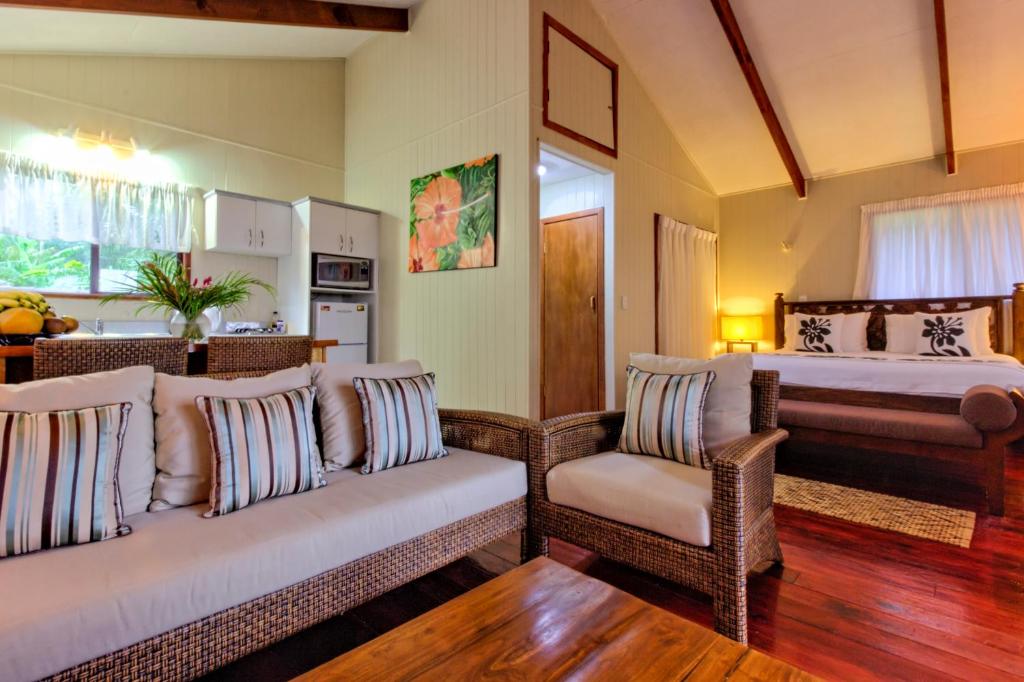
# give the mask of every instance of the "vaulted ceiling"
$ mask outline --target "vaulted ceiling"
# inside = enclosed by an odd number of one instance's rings
[[[731,6],[768,95],[805,177],[815,178],[931,157],[945,152],[938,55],[933,0],[732,0]],[[710,0],[592,0],[673,132],[719,195],[790,183],[790,179],[713,8]],[[946,0],[946,14],[954,148],[958,151],[1024,140],[1024,0]]]

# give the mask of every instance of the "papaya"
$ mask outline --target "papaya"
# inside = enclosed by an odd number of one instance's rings
[[[63,320],[56,318],[45,318],[43,329],[48,334],[62,334],[68,331],[67,325]]]
[[[44,319],[37,311],[24,308],[11,308],[0,313],[0,334],[37,334],[42,331]]]

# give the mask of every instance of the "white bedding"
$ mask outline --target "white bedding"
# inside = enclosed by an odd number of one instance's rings
[[[779,370],[781,383],[795,385],[892,393],[961,397],[969,388],[981,384],[992,384],[1007,389],[1024,387],[1024,366],[1012,356],[999,354],[964,358],[937,357],[870,351],[862,353],[819,354],[785,351],[754,354],[754,369]]]

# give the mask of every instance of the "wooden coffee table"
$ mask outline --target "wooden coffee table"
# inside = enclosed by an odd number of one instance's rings
[[[442,679],[450,682],[480,679],[548,680],[815,680],[813,676],[649,604],[618,589],[548,559],[541,557],[513,570],[433,610],[298,678],[303,682],[370,680]]]

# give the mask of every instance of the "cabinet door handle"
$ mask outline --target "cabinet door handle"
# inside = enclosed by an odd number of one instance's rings
[[[260,235],[260,247],[262,248],[264,245],[264,231],[261,229],[259,233]]]
[[[248,246],[252,248],[253,242],[253,230],[251,227],[248,231]]]
[[[340,252],[344,252],[344,235],[339,233],[339,248]]]
[[[354,250],[354,241],[353,237],[349,234],[349,251],[351,254]]]

